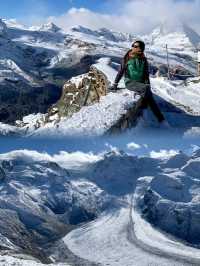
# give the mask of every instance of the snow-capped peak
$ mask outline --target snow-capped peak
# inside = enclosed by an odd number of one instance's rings
[[[196,48],[200,48],[200,35],[190,27],[186,24],[183,24],[183,29],[185,33],[186,34],[190,41]]]
[[[41,31],[48,31],[56,33],[57,32],[61,30],[62,29],[58,27],[58,26],[51,22],[48,22],[50,23],[44,24],[38,29]]]
[[[1,18],[0,20],[0,36],[4,36],[5,35],[7,31],[7,27],[5,23]]]
[[[182,23],[178,23],[174,25],[173,26],[168,23],[162,23],[162,24],[155,28],[150,35],[150,43],[153,45],[157,46],[164,45],[168,44],[169,49],[171,47],[175,48],[176,47],[180,50],[190,49],[194,50],[198,48],[200,44],[200,35],[187,25]]]
[[[78,32],[88,34],[94,34],[95,31],[92,30],[86,27],[79,25],[75,26],[74,25],[71,29],[71,31],[76,32]]]
[[[135,36],[131,34],[118,32],[105,28],[100,28],[97,32],[101,35],[112,41],[123,41],[121,42],[126,41],[133,41],[134,38],[135,40]]]
[[[26,27],[20,23],[15,19],[2,19],[2,20],[7,27],[10,28],[25,29],[26,29]]]
[[[112,30],[107,28],[101,28],[97,30],[93,30],[89,28],[78,25],[71,28],[71,30],[73,33],[76,32],[93,36],[103,39],[108,40],[106,41],[121,42],[128,42],[133,41],[134,38],[135,40],[135,36],[131,34],[118,32]]]

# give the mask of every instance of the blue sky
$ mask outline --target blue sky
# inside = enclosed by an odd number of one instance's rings
[[[83,7],[87,8],[93,11],[104,12],[109,13],[109,2],[114,2],[109,0],[8,0],[0,1],[0,17],[5,18],[14,18],[20,20],[24,20],[27,16],[35,14],[42,16],[57,16],[68,11],[70,8],[74,7],[78,8]]]
[[[29,15],[32,15],[33,13],[37,13],[42,16],[56,16],[62,14],[68,10],[72,7],[81,8],[79,7],[84,7],[93,11],[104,13],[118,12],[117,6],[118,7],[124,2],[133,2],[133,1],[137,2],[137,0],[121,0],[123,1],[117,0],[4,0],[0,2],[0,17],[7,18],[14,18],[22,20]],[[174,2],[195,2],[195,0],[174,0]],[[165,0],[167,1],[162,1],[164,6],[164,2],[168,2],[170,0]]]

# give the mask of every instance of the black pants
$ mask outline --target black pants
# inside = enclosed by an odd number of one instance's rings
[[[150,85],[145,84],[134,81],[129,82],[131,83],[126,84],[126,88],[137,93],[138,94],[143,98],[142,103],[142,108],[146,108],[149,106],[152,111],[156,117],[159,122],[161,122],[165,119],[158,106],[156,102],[153,97],[153,95],[151,91]]]
[[[149,87],[146,92],[143,98],[142,104],[142,108],[147,108],[149,106],[152,111],[156,117],[159,122],[161,122],[165,120],[165,119],[158,106],[154,98],[153,99],[153,95],[151,91],[150,87]]]

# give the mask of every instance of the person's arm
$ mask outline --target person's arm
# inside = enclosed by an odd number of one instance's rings
[[[124,57],[123,59],[118,72],[115,79],[114,84],[118,85],[118,84],[122,77],[125,71],[125,62]]]
[[[149,66],[148,61],[145,57],[145,68],[144,72],[145,70],[144,77],[145,84],[150,84],[149,71]]]
[[[128,57],[130,50],[126,53],[126,54],[122,60],[119,70],[117,74],[113,85],[112,86],[113,89],[116,90],[117,90],[117,87],[119,82],[124,74],[126,67],[126,65]]]

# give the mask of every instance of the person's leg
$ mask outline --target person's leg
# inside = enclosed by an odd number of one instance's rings
[[[165,120],[165,119],[158,106],[155,100],[154,99],[150,88],[149,87],[144,98],[144,104],[145,106],[149,106],[154,114],[160,123],[161,122]]]
[[[145,94],[147,85],[146,84],[135,81],[131,81],[126,84],[126,88],[131,91],[133,91],[138,94],[142,96]]]

